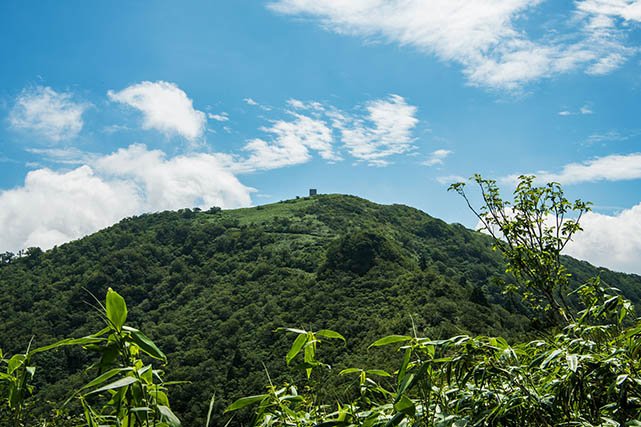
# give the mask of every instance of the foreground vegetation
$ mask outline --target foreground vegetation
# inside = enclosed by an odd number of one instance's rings
[[[409,207],[386,207],[344,196],[324,196],[252,210],[166,213],[128,220],[102,233],[45,253],[32,249],[20,258],[10,257],[0,268],[0,284],[6,292],[1,298],[0,346],[15,356],[5,358],[8,375],[19,379],[22,405],[10,407],[12,416],[32,426],[40,418],[63,424],[172,425],[179,415],[187,425],[281,425],[521,425],[526,418],[534,425],[629,425],[639,415],[638,336],[632,305],[622,294],[639,301],[640,278],[600,271],[603,281],[587,279],[600,273],[592,267],[560,256],[564,239],[579,227],[539,235],[545,251],[519,244],[494,242],[507,261],[509,273],[505,273],[500,254],[489,251],[493,240],[458,226],[449,226]],[[158,345],[116,322],[107,313],[109,299],[121,301],[121,296],[111,290],[104,308],[91,311],[79,304],[92,292],[99,295],[108,286],[116,287],[129,303],[127,321],[140,326]],[[581,211],[588,206],[566,204],[558,187],[543,191],[525,180],[512,208],[537,209],[532,197]],[[518,236],[525,231],[517,222],[492,223],[493,214],[506,207],[491,182],[478,179],[482,190],[495,196],[479,214],[490,226],[506,226]],[[167,379],[190,381],[170,387],[168,400],[160,368],[166,362]],[[91,355],[101,349],[120,355],[107,364]],[[32,351],[20,351],[30,328],[36,334]],[[297,334],[285,360],[272,356],[286,347],[291,334]],[[313,326],[280,333],[272,332],[282,325]],[[86,337],[48,345],[62,334]],[[527,297],[522,301],[503,290],[514,290]],[[321,361],[331,360],[335,368],[329,371]],[[61,412],[60,395],[70,399]],[[70,413],[84,416],[84,421],[65,417]],[[265,394],[263,385],[267,374],[271,382]],[[105,313],[86,320],[86,312]],[[564,288],[575,290],[566,301]],[[624,294],[604,284],[619,286]],[[29,399],[29,386],[37,392]],[[31,361],[39,366],[35,376]],[[75,388],[83,393],[68,396]]]
[[[99,304],[97,311],[105,323],[105,327],[92,335],[76,339],[64,339],[48,346],[33,349],[28,348],[26,352],[4,359],[0,351],[0,365],[6,367],[5,372],[0,372],[0,396],[3,404],[0,420],[7,425],[21,426],[36,422],[33,418],[28,416],[28,395],[33,392],[32,381],[37,368],[31,364],[37,354],[68,346],[77,346],[97,354],[96,361],[89,369],[97,376],[70,394],[68,400],[58,408],[51,421],[40,421],[43,425],[58,424],[63,425],[112,426],[146,426],[169,427],[179,426],[180,422],[170,409],[165,387],[172,384],[162,382],[162,372],[142,360],[142,356],[166,363],[166,356],[147,336],[137,329],[125,325],[127,309],[124,299],[110,288],[106,296],[105,305]],[[65,407],[73,398],[82,409],[84,420],[66,415]]]

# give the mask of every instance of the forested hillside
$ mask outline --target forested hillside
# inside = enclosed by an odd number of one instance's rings
[[[323,195],[245,209],[165,212],[127,219],[106,230],[46,252],[31,248],[21,257],[3,256],[0,266],[0,346],[6,354],[24,350],[33,335],[33,345],[46,345],[60,338],[84,336],[100,328],[92,294],[101,300],[110,286],[126,299],[129,309],[128,323],[144,330],[168,356],[167,378],[191,381],[171,390],[172,407],[186,425],[203,425],[212,393],[217,395],[215,410],[219,413],[234,399],[262,392],[266,381],[264,364],[273,379],[288,380],[284,357],[292,338],[273,331],[282,326],[337,330],[347,338],[347,345],[323,346],[323,359],[333,362],[336,369],[353,365],[387,367],[386,353],[365,351],[374,340],[387,334],[406,334],[414,327],[423,337],[444,338],[463,333],[497,335],[515,339],[535,333],[536,328],[518,299],[501,294],[501,282],[509,280],[499,254],[491,250],[491,238],[456,224],[449,225],[418,210],[400,205],[383,206],[353,196]],[[40,402],[65,400],[74,386],[84,381],[82,368],[91,362],[86,353],[75,347],[39,355],[36,395]],[[596,274],[637,303],[641,302],[641,277],[607,271],[569,258],[565,260],[575,285]],[[340,390],[329,383],[326,390]]]

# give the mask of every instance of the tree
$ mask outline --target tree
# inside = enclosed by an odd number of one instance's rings
[[[451,185],[448,190],[455,191],[463,197],[471,210],[480,221],[481,229],[494,237],[494,249],[498,250],[504,255],[508,265],[507,271],[513,275],[517,282],[517,288],[508,286],[507,290],[518,290],[524,301],[529,303],[535,309],[544,311],[550,319],[564,324],[571,320],[572,315],[566,299],[569,275],[562,262],[561,253],[576,233],[581,230],[580,221],[582,215],[590,210],[590,204],[579,200],[572,202],[565,198],[560,183],[552,182],[542,186],[534,186],[535,177],[523,175],[518,178],[518,184],[514,192],[514,201],[510,202],[502,199],[496,181],[485,179],[477,174],[470,179],[478,185],[483,201],[482,207],[478,209],[474,208],[465,190],[465,183],[461,182]]]
[[[0,266],[4,265],[2,264],[7,264],[11,262],[11,260],[16,256],[11,252],[7,252],[9,251],[2,253],[0,253]]]

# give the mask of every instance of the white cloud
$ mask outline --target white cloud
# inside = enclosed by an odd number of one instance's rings
[[[23,185],[17,188],[0,192],[0,251],[12,251],[31,246],[39,246],[45,249],[99,230],[125,217],[145,212],[198,206],[204,208],[214,205],[229,208],[249,205],[251,189],[243,185],[228,171],[224,169],[216,155],[197,154],[168,158],[159,150],[148,150],[144,145],[133,145],[106,156],[97,158],[90,163],[68,171],[41,169],[29,172]]]
[[[93,161],[97,156],[93,154],[82,151],[74,147],[67,147],[63,148],[48,148],[44,149],[40,148],[28,148],[26,151],[33,154],[44,157],[45,160],[53,163],[71,165],[76,165],[87,164]]]
[[[444,149],[438,149],[431,153],[428,157],[422,164],[428,166],[443,165],[444,161],[452,152],[452,151]]]
[[[585,214],[581,221],[584,231],[577,234],[572,242],[567,246],[567,254],[577,258],[586,260],[596,265],[604,266],[616,270],[641,274],[641,219],[641,203],[633,207],[622,211],[615,215],[607,215],[591,212]]]
[[[593,110],[587,105],[583,105],[578,111],[563,110],[558,112],[558,115],[562,116],[583,115],[590,115],[594,114]]]
[[[529,82],[582,68],[590,74],[604,74],[620,66],[634,51],[624,45],[625,33],[619,21],[637,19],[639,14],[639,2],[620,0],[588,0],[575,2],[577,7],[573,14],[563,21],[563,25],[572,28],[558,28],[536,41],[520,26],[542,1],[538,0],[405,0],[353,0],[348,2],[332,0],[274,0],[267,7],[282,14],[315,18],[326,28],[341,34],[381,39],[407,46],[412,46],[445,61],[453,61],[462,65],[464,73],[472,84],[508,89],[517,89]],[[617,4],[609,8],[605,4]]]
[[[601,58],[589,67],[587,71],[588,74],[597,75],[604,75],[609,73],[617,69],[627,61],[627,55],[620,53],[614,53]]]
[[[188,98],[187,94],[173,83],[161,81],[155,82],[144,81],[130,86],[118,92],[108,91],[108,97],[113,101],[128,105],[141,111],[143,115],[143,128],[156,130],[168,135],[179,135],[192,141],[202,137],[205,129],[206,117],[203,112],[194,109],[192,100]]]
[[[340,156],[335,153],[332,146],[333,140],[332,131],[325,121],[308,117],[297,113],[292,113],[294,119],[290,121],[280,120],[273,122],[270,127],[261,128],[261,130],[274,136],[268,141],[258,138],[249,141],[242,150],[250,153],[248,157],[241,160],[236,159],[232,164],[232,169],[241,172],[272,169],[304,163],[312,159],[309,150],[316,150],[324,160],[335,161],[340,160]]]
[[[44,249],[87,234],[109,225],[126,216],[134,214],[140,207],[136,190],[122,181],[107,182],[96,176],[90,166],[83,166],[68,172],[57,172],[47,169],[41,169],[29,172],[22,187],[0,192],[0,251],[14,251],[32,246],[39,246]]]
[[[7,157],[3,155],[0,155],[0,163],[11,163],[20,164],[23,163],[15,159]]]
[[[587,144],[592,144],[609,142],[618,141],[623,141],[627,140],[632,136],[638,136],[638,131],[633,132],[630,134],[623,134],[620,132],[615,130],[611,130],[606,132],[600,133],[596,133],[589,135],[586,141]]]
[[[80,102],[74,102],[72,93],[58,92],[49,87],[38,86],[33,88],[23,90],[17,98],[14,106],[9,115],[9,123],[13,128],[32,132],[50,141],[57,142],[74,138],[80,133],[84,124],[82,115],[91,104]]]
[[[583,0],[577,2],[577,8],[585,12],[597,15],[612,16],[622,18],[628,21],[641,21],[641,1],[637,0]]]
[[[273,109],[270,106],[261,104],[252,98],[244,98],[243,101],[248,105],[262,109],[264,111],[270,111]]]
[[[235,176],[225,169],[216,155],[212,154],[198,153],[179,156],[167,159],[161,150],[148,150],[144,145],[136,144],[126,148],[120,149],[115,153],[97,160],[94,164],[97,171],[105,176],[120,179],[126,179],[136,184],[146,210],[160,210],[194,206],[207,207],[214,205],[222,207],[235,207],[248,205],[251,201],[249,195],[252,190],[241,184]]]
[[[403,97],[396,95],[391,95],[386,99],[381,99],[368,102],[365,106],[367,113],[364,117],[353,117],[337,111],[329,113],[333,120],[333,126],[340,131],[343,144],[354,158],[374,166],[386,166],[389,162],[388,157],[393,155],[406,153],[414,149],[412,131],[419,121],[416,117],[417,110],[415,106],[409,105]]]
[[[249,141],[242,149],[249,154],[245,156],[237,155],[217,154],[218,158],[234,172],[243,173],[277,168],[305,163],[312,159],[312,151],[316,151],[322,159],[333,162],[342,160],[339,148],[346,150],[359,162],[364,162],[372,166],[385,166],[389,164],[388,156],[406,153],[414,149],[412,132],[418,121],[416,117],[417,107],[408,104],[402,96],[391,95],[384,99],[373,100],[365,104],[364,111],[346,112],[330,105],[315,101],[288,100],[287,105],[291,110],[286,112],[293,118],[273,121],[270,126],[259,129],[271,135],[271,138],[256,138]],[[343,143],[338,148],[337,140]]]
[[[306,109],[306,104],[303,102],[299,100],[295,99],[290,99],[286,102],[293,108],[296,109]]]
[[[535,174],[540,182],[559,182],[566,185],[586,182],[630,180],[641,179],[641,153],[633,153],[626,155],[611,155],[597,158],[581,163],[571,163],[564,166],[561,172],[553,173],[546,171],[540,171]],[[500,180],[505,183],[513,183],[517,181],[518,175],[511,175]]]
[[[587,105],[580,108],[579,113],[583,115],[590,115],[594,114],[593,110],[589,107]]]
[[[113,125],[108,125],[103,127],[102,132],[103,132],[107,134],[113,134],[118,132],[127,131],[131,129],[127,126],[125,125],[115,124],[111,124]]]
[[[219,114],[210,113],[208,114],[208,118],[220,122],[224,122],[229,121],[229,117],[228,113],[224,112],[223,112]]]
[[[560,173],[556,174],[545,174],[540,177],[541,179],[557,181],[562,183],[569,184],[584,182],[603,181],[601,180],[612,181],[637,179],[641,178],[641,153],[634,153],[627,155],[612,155],[598,158],[582,163],[573,163],[566,165]]]
[[[310,110],[318,112],[324,112],[328,109],[321,103],[316,101],[304,102],[300,100],[294,99],[289,99],[287,102],[288,105],[293,108],[299,110]]]

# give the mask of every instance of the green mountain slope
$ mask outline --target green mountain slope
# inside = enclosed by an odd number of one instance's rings
[[[273,331],[280,326],[335,329],[347,337],[348,345],[323,348],[322,358],[331,361],[337,369],[347,366],[387,367],[389,353],[360,351],[377,338],[390,333],[409,333],[413,327],[426,336],[437,338],[460,334],[501,334],[509,338],[523,337],[532,327],[526,312],[509,297],[501,295],[499,281],[507,280],[499,254],[492,251],[490,238],[459,225],[449,225],[416,209],[399,205],[383,206],[353,196],[323,195],[245,209],[165,212],[127,219],[112,227],[49,251],[29,250],[25,256],[0,264],[0,347],[7,353],[24,349],[33,335],[35,345],[47,344],[58,338],[88,334],[101,324],[92,307],[94,293],[100,300],[109,286],[125,297],[130,310],[128,323],[144,330],[169,355],[168,378],[192,381],[171,390],[172,406],[187,425],[202,425],[211,395],[216,392],[218,414],[234,398],[261,392],[267,381],[263,364],[275,380],[287,380],[289,373],[283,358],[292,337]],[[92,361],[79,349],[69,348],[43,355],[38,362],[39,399],[62,401],[82,379],[82,369]],[[577,282],[597,274],[612,285],[620,288],[635,302],[641,301],[641,277],[601,270],[581,261],[566,259]]]

